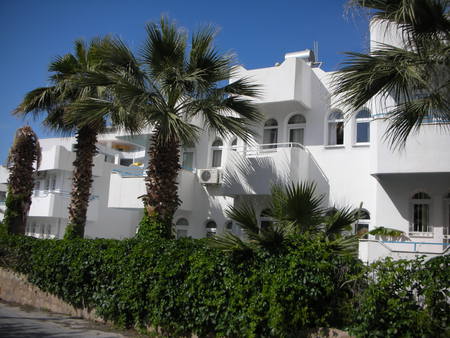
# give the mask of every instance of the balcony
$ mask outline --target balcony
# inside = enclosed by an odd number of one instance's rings
[[[288,105],[290,109],[296,110],[299,109],[307,109],[311,108],[311,75],[312,71],[310,66],[303,59],[292,57],[294,58],[288,58],[280,65],[272,67],[248,70],[242,67],[237,67],[234,79],[247,78],[254,83],[261,85],[262,91],[260,98],[256,99],[254,103],[261,104],[275,104],[284,103]]]
[[[68,208],[70,200],[70,191],[52,191],[38,190],[40,191],[35,191],[30,209],[29,216],[36,217],[43,217],[68,218]],[[95,195],[91,195],[87,215],[87,221],[97,221],[98,217],[99,200],[99,196]]]
[[[437,173],[450,173],[450,139],[447,129],[441,125],[437,124],[424,124],[417,133],[413,132],[409,137],[403,149],[391,149],[384,138],[384,134],[388,124],[382,120],[376,120],[372,122],[371,130],[376,138],[371,149],[371,174],[378,176],[389,174]]]
[[[54,146],[49,149],[42,152],[42,157],[41,164],[38,171],[52,170],[56,170],[73,171],[73,163],[75,159],[75,153],[70,151],[65,148],[61,146]],[[104,155],[99,154],[94,157],[93,176],[101,176],[104,168]]]
[[[230,196],[241,195],[269,195],[273,183],[284,183],[306,181],[315,181],[318,193],[328,193],[329,187],[327,179],[314,160],[312,156],[301,144],[295,143],[278,143],[276,144],[264,144],[251,147],[233,148],[233,150],[228,152],[227,160],[223,175],[223,193]]]
[[[143,201],[139,197],[147,193],[144,180],[145,172],[144,168],[130,167],[128,168],[114,169],[111,174],[110,179],[110,185],[108,203],[108,207],[113,208],[140,209],[144,208]],[[188,211],[192,210],[193,190],[195,175],[192,171],[183,169],[179,173],[178,179],[179,189],[178,193],[179,197],[182,202],[178,209]]]

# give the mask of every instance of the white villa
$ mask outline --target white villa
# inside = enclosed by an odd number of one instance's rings
[[[182,168],[179,178],[179,194],[182,201],[174,219],[178,237],[187,236],[198,238],[231,230],[239,235],[239,227],[226,218],[225,211],[228,206],[251,200],[257,204],[260,212],[265,209],[272,182],[287,181],[315,181],[318,193],[326,194],[328,205],[359,207],[361,203],[367,212],[367,219],[361,219],[355,230],[382,226],[402,230],[406,235],[403,239],[381,238],[362,239],[360,243],[360,258],[368,263],[384,256],[398,258],[411,258],[417,255],[436,256],[448,251],[450,244],[450,134],[433,121],[421,128],[420,132],[410,136],[404,149],[393,151],[383,137],[389,122],[384,120],[384,105],[374,102],[358,111],[349,119],[344,119],[342,107],[337,106],[330,94],[331,73],[323,71],[310,50],[285,54],[284,61],[272,67],[248,70],[240,66],[237,77],[248,77],[262,85],[263,94],[257,103],[266,120],[257,129],[258,136],[250,143],[244,144],[242,140],[233,137],[221,138],[205,131],[201,134],[198,143],[182,147]],[[145,193],[143,164],[147,163],[145,149],[151,132],[133,137],[122,132],[115,132],[111,129],[110,133],[100,136],[98,147],[99,152],[95,159],[93,188],[86,229],[86,237],[123,238],[133,236],[142,214],[143,204],[137,197]],[[67,221],[67,208],[71,186],[74,138],[53,138],[40,140],[44,153],[34,193],[27,231],[32,236],[62,238]],[[396,38],[385,35],[374,24],[371,28],[372,48],[376,41],[392,42]]]

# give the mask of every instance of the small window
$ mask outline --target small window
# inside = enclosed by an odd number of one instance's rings
[[[274,119],[270,119],[265,122],[264,126],[263,135],[263,139],[264,149],[268,149],[275,148],[277,147],[278,137],[278,124],[276,120]]]
[[[360,212],[359,216],[359,220],[357,221],[356,228],[355,230],[357,234],[360,233],[369,231],[370,217],[370,213],[365,209],[361,209]],[[368,235],[366,234],[362,237],[366,239],[368,238]]]
[[[176,232],[176,238],[178,239],[182,238],[186,238],[188,235],[188,231],[184,229],[177,229]]]
[[[370,113],[367,109],[363,109],[356,114],[356,143],[369,143],[370,141],[370,125],[371,117]]]
[[[50,187],[52,191],[56,190],[56,176],[51,176],[51,185]]]
[[[176,225],[179,226],[189,226],[189,223],[187,219],[185,218],[181,218],[177,220]]]
[[[223,143],[221,139],[216,139],[212,144],[212,162],[211,166],[214,168],[219,167],[221,167],[222,163],[222,155]]]
[[[233,222],[231,221],[227,221],[225,224],[225,229],[228,231],[232,231],[233,227]]]
[[[231,143],[231,147],[232,151],[237,151],[237,139],[236,137],[234,138],[233,139]]]
[[[291,117],[288,121],[288,128],[289,142],[292,143],[304,144],[304,132],[305,128],[306,120],[304,116],[300,114],[296,114]]]
[[[342,111],[334,111],[329,114],[328,120],[328,145],[344,145],[344,117]]]
[[[217,226],[215,221],[211,220],[209,222],[208,220],[205,226],[206,228],[206,237],[208,238],[212,237],[216,234],[217,230]]]
[[[124,158],[120,159],[120,165],[125,166],[129,166],[133,163],[133,159],[127,159]]]
[[[194,168],[194,150],[195,152],[194,144],[190,143],[191,144],[187,144],[183,147],[182,154],[182,166],[184,169],[191,170]]]
[[[411,202],[412,208],[412,218],[410,226],[410,232],[425,233],[433,231],[430,225],[430,211],[431,199],[429,195],[423,192],[418,192],[412,196]]]
[[[263,230],[268,228],[273,224],[273,220],[271,216],[270,209],[265,209],[261,212],[260,217],[260,229]]]
[[[181,238],[189,236],[188,235],[188,229],[189,223],[187,219],[182,217],[177,220],[175,224],[176,226],[176,237],[177,239]]]
[[[34,196],[36,196],[36,198],[39,194],[39,193],[41,182],[38,180],[35,181],[34,190]]]

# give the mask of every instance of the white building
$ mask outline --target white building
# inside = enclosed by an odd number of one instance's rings
[[[200,136],[198,144],[182,147],[182,169],[179,176],[179,194],[182,201],[174,220],[178,236],[190,236],[198,238],[229,230],[239,233],[239,228],[228,220],[225,213],[227,207],[249,199],[257,203],[260,214],[266,207],[271,183],[282,181],[315,181],[319,193],[326,194],[329,205],[358,207],[362,203],[370,218],[359,221],[358,227],[371,229],[382,226],[404,231],[406,235],[402,240],[389,238],[371,238],[360,242],[360,258],[367,262],[386,256],[411,258],[420,254],[436,257],[448,249],[450,222],[450,134],[432,122],[422,127],[419,133],[411,136],[403,150],[394,152],[383,139],[388,123],[383,118],[383,107],[375,102],[355,113],[351,119],[344,120],[342,112],[330,96],[330,82],[332,74],[322,70],[315,62],[313,53],[308,50],[286,54],[283,62],[272,67],[249,70],[239,67],[236,77],[246,76],[263,86],[263,95],[256,103],[265,116],[265,122],[257,128],[258,135],[249,145],[233,137],[223,138],[204,132]],[[132,137],[124,134],[104,134],[99,141],[99,153],[95,159],[93,192],[89,209],[86,236],[121,238],[134,235],[144,205],[138,196],[145,194],[144,168],[134,162],[147,163],[145,152],[150,133]],[[43,159],[30,213],[28,232],[36,236],[51,237],[62,237],[67,220],[67,212],[74,155],[71,151],[74,138],[41,140]],[[372,40],[379,41],[384,34],[372,26]]]

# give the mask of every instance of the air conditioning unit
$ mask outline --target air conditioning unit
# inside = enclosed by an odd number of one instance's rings
[[[218,169],[200,169],[196,172],[198,173],[199,180],[201,184],[220,184],[222,180],[222,174],[220,170]]]

